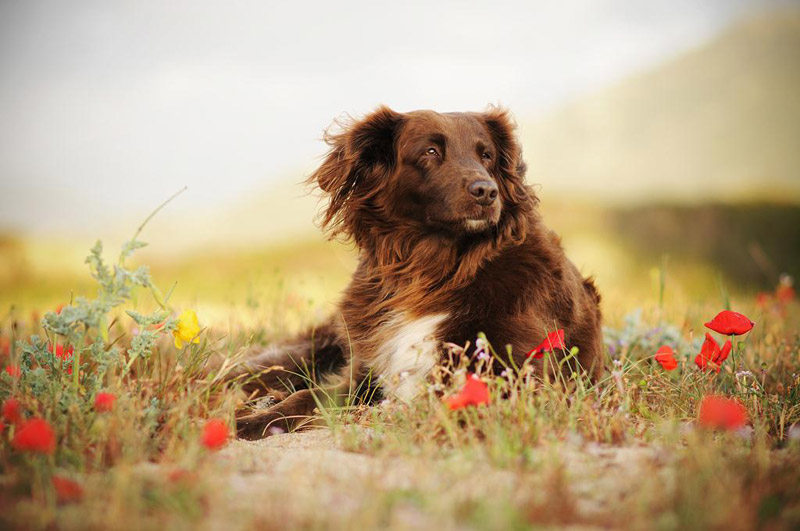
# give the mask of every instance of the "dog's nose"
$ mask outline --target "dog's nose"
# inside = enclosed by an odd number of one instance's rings
[[[479,204],[486,206],[491,205],[497,197],[498,193],[498,188],[495,182],[487,180],[479,180],[470,184],[468,188],[469,192]]]

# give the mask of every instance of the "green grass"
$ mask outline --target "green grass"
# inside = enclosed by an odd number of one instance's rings
[[[56,334],[57,315],[39,319],[58,302],[82,306],[66,283],[54,283],[61,295],[43,294],[34,305],[18,290],[21,304],[0,319],[0,343],[40,337],[24,362],[22,344],[12,346],[2,364],[24,365],[21,379],[0,374],[0,401],[12,395],[21,401],[26,415],[47,418],[58,434],[53,455],[36,455],[12,448],[13,428],[7,425],[0,436],[0,521],[5,528],[187,528],[224,523],[241,528],[391,528],[426,527],[494,529],[579,525],[648,529],[792,529],[800,524],[800,305],[759,307],[739,290],[708,290],[720,294],[698,300],[682,289],[682,270],[643,271],[629,286],[611,284],[604,289],[608,353],[606,377],[594,385],[580,377],[544,382],[523,369],[501,378],[491,376],[488,366],[479,371],[490,385],[490,405],[450,412],[441,401],[456,391],[464,377],[464,359],[438,368],[425,395],[409,404],[390,401],[377,406],[323,407],[319,419],[330,428],[339,452],[322,454],[301,473],[262,477],[251,470],[263,449],[236,442],[218,454],[200,444],[205,418],[223,418],[232,428],[234,412],[244,398],[234,386],[225,386],[217,368],[209,373],[207,359],[237,358],[250,346],[278,341],[325,315],[348,276],[352,254],[330,254],[330,245],[308,244],[279,250],[155,268],[154,279],[179,281],[167,302],[168,287],[152,291],[148,282],[131,288],[130,297],[98,313],[98,320],[80,317],[75,328]],[[693,362],[704,332],[703,324],[728,302],[758,323],[719,373],[698,371]],[[748,430],[719,433],[696,425],[698,402],[707,394],[724,394],[738,398],[749,411]],[[198,342],[180,350],[173,345],[174,317],[184,308],[196,309],[203,327]],[[81,373],[67,375],[42,342],[83,344]],[[83,487],[80,501],[58,502],[51,476],[70,477]],[[651,357],[662,343],[676,347],[679,369],[667,373]],[[119,397],[112,412],[94,412],[93,398],[102,389]],[[173,315],[163,327],[137,324],[125,309],[152,316]],[[153,333],[153,344],[146,356],[133,342],[145,329]],[[253,487],[250,497],[234,494],[237,481]],[[91,295],[88,282],[75,291]]]

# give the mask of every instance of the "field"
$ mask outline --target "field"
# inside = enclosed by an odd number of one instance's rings
[[[573,230],[567,213],[551,212],[548,219],[564,233],[569,254],[580,264],[591,264],[604,296],[606,377],[595,385],[578,376],[554,381],[537,379],[524,367],[510,367],[502,377],[491,377],[488,365],[503,362],[503,345],[493,345],[477,373],[489,391],[489,404],[451,410],[444,401],[457,394],[468,377],[454,346],[453,362],[436,369],[426,395],[410,404],[386,401],[371,408],[355,403],[322,408],[308,432],[275,435],[258,443],[233,440],[234,412],[245,398],[235,385],[223,383],[223,375],[246,349],[282,340],[327,315],[355,262],[352,249],[315,240],[233,253],[199,254],[164,262],[128,243],[122,253],[96,247],[87,263],[94,276],[84,273],[73,249],[49,255],[50,269],[29,258],[46,250],[12,239],[6,239],[0,327],[0,399],[3,403],[3,427],[0,436],[0,520],[3,528],[114,529],[461,528],[488,529],[558,527],[650,529],[797,529],[800,522],[800,309],[788,280],[715,264],[714,257],[672,253],[668,259],[647,248],[632,256],[629,245],[642,235],[608,237],[612,226],[622,235],[625,213],[590,224],[595,231]],[[707,330],[703,325],[726,308],[743,313],[756,323],[751,331],[733,338],[729,359],[701,370],[696,364]],[[674,349],[675,369],[669,370],[653,357],[663,345]],[[795,264],[791,256],[775,259],[783,271]],[[720,345],[728,338],[711,332]]]

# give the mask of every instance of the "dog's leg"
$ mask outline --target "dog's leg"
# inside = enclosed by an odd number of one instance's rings
[[[239,437],[250,440],[259,439],[271,435],[270,428],[275,427],[283,431],[296,430],[310,424],[314,417],[315,408],[339,407],[354,400],[361,400],[368,402],[376,398],[377,394],[376,388],[361,369],[359,363],[351,363],[339,369],[335,374],[329,375],[325,386],[299,390],[291,394],[282,401],[264,410],[257,410],[237,416],[237,432]]]
[[[248,356],[225,377],[229,380],[237,379],[243,382],[242,388],[252,397],[269,396],[278,401],[286,399],[293,391],[306,388],[326,375],[336,371],[345,363],[345,351],[340,345],[339,338],[332,323],[328,323],[294,339],[290,344],[262,349]]]
[[[270,428],[276,428],[286,432],[294,430],[310,421],[317,403],[312,389],[304,389],[291,394],[284,400],[266,410],[248,413],[237,417],[237,433],[239,437],[249,440],[261,439],[268,436]]]

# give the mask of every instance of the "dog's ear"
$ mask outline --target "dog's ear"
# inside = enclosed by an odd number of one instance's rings
[[[506,177],[514,177],[520,180],[524,179],[527,168],[522,156],[521,148],[515,133],[516,125],[507,110],[502,108],[493,107],[483,114],[483,118],[492,136],[498,152],[498,158],[497,162],[499,171]]]
[[[404,116],[384,106],[381,107],[360,120],[345,124],[339,124],[341,131],[334,133],[326,132],[325,140],[331,148],[320,167],[310,176],[307,182],[320,188],[328,197],[328,205],[322,216],[322,226],[333,234],[345,233],[356,238],[356,217],[359,202],[365,201],[386,181],[385,176],[393,169],[396,162],[395,141],[397,130]]]
[[[492,137],[497,150],[496,167],[495,171],[499,173],[497,181],[507,213],[501,223],[508,239],[518,242],[524,239],[527,229],[528,219],[533,212],[538,200],[532,189],[525,184],[526,165],[522,157],[522,150],[515,131],[516,125],[508,111],[502,108],[492,107],[481,115]]]

